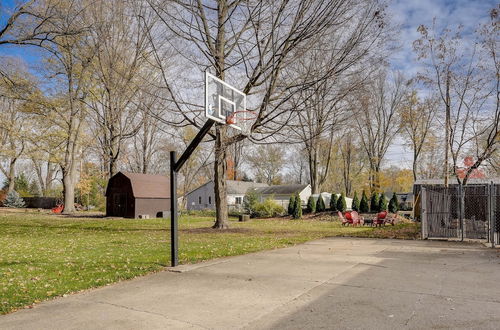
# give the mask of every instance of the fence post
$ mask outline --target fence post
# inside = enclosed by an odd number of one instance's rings
[[[462,183],[460,182],[458,186],[459,204],[459,220],[461,232],[461,235],[460,240],[463,241],[464,239],[465,234],[466,230],[466,225],[464,221],[464,210],[465,202],[464,191]]]
[[[494,202],[493,195],[493,181],[491,181],[489,185],[488,194],[488,204],[489,224],[490,234],[489,236],[491,244],[491,247],[494,248],[495,246],[495,220],[494,213],[493,200]]]
[[[427,224],[428,226],[427,211],[427,197],[426,188],[422,186],[421,193],[421,225],[422,239],[427,239],[428,237]]]

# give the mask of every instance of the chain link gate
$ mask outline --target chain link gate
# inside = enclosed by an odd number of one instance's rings
[[[490,185],[490,190],[489,207],[491,215],[490,238],[491,243],[492,247],[500,246],[500,213],[498,208],[500,207],[500,186],[496,185]]]
[[[422,238],[472,239],[481,240],[485,242],[490,242],[493,247],[500,244],[500,213],[497,209],[497,205],[500,206],[500,190],[498,186],[492,184],[488,185],[473,185],[467,186],[455,185],[448,187],[443,187],[422,188]]]

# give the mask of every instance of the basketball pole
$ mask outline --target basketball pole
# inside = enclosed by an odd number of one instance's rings
[[[171,210],[171,236],[171,267],[177,267],[179,262],[178,257],[178,213],[177,190],[177,175],[179,171],[195,150],[209,131],[216,121],[209,119],[200,130],[177,161],[175,151],[170,151],[170,188],[171,202],[170,206]]]

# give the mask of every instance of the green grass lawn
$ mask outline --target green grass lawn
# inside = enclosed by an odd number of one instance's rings
[[[169,221],[161,219],[140,220],[96,218],[72,218],[31,212],[13,213],[0,209],[0,315],[49,298],[100,286],[159,270],[170,264]],[[205,217],[182,216],[180,220],[180,263],[194,263],[204,260],[247,253],[262,250],[284,247],[314,239],[332,236],[370,237],[414,239],[420,237],[417,224],[403,224],[381,228],[362,228],[342,227],[334,218],[324,217],[319,220],[290,220],[286,219],[264,220],[253,220],[243,223],[232,221],[230,230],[218,231],[210,229],[214,219]]]

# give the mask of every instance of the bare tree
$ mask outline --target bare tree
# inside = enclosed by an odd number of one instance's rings
[[[21,110],[21,102],[14,99],[3,96],[0,96],[0,170],[8,181],[8,192],[14,190],[14,185],[16,173],[16,165],[18,161],[24,153],[26,148],[26,141],[23,124],[24,116]]]
[[[352,18],[352,13],[372,13],[372,21],[380,21],[377,1],[366,1],[362,3],[350,0],[318,1],[263,1],[246,2],[238,0],[197,2],[180,0],[168,2],[149,0],[152,8],[159,16],[165,26],[184,46],[179,46],[186,61],[197,66],[197,69],[213,68],[218,78],[232,82],[237,82],[236,86],[254,99],[250,102],[258,115],[251,129],[253,139],[263,140],[278,131],[283,125],[276,122],[276,119],[289,114],[289,109],[283,106],[293,94],[324,77],[310,77],[311,81],[303,81],[297,86],[292,72],[285,72],[287,67],[300,58],[316,39],[328,30],[330,31],[347,19]],[[226,125],[216,125],[214,134],[215,138],[214,166],[215,178],[215,195],[217,219],[214,228],[226,228],[228,224],[225,180],[226,176],[226,153],[229,146],[248,137],[242,134],[229,136]],[[180,102],[171,83],[166,79],[178,110],[182,117],[183,122],[198,126],[197,114]]]
[[[419,100],[416,91],[413,91],[407,95],[404,104],[401,108],[400,112],[403,135],[406,139],[411,148],[413,156],[412,163],[413,179],[417,181],[418,167],[418,160],[427,142],[432,127],[435,126],[435,122],[437,111],[437,101],[433,98],[428,98],[422,101]]]
[[[286,156],[286,160],[285,165],[288,173],[284,177],[284,183],[290,183],[303,184],[307,182],[307,178],[309,177],[308,172],[307,152],[303,149],[303,145],[299,144],[293,144],[286,148],[288,152]]]
[[[255,147],[253,151],[248,151],[246,158],[248,164],[251,170],[254,174],[257,182],[263,182],[269,184],[269,185],[281,183],[281,172],[284,166],[285,154],[283,147],[279,145],[263,145]]]
[[[22,62],[9,57],[2,58],[0,69],[9,79],[0,79],[0,172],[4,175],[8,182],[8,192],[14,190],[14,182],[16,175],[16,167],[21,157],[26,156],[29,142],[29,132],[33,129],[29,115],[26,114],[27,104],[27,96],[31,94],[35,89],[35,79],[26,71]]]
[[[338,140],[340,155],[342,161],[341,165],[342,181],[344,188],[345,196],[351,196],[353,189],[353,178],[358,177],[365,167],[365,159],[363,156],[363,150],[359,143],[360,139],[357,135],[356,131],[351,128],[346,131]]]
[[[403,76],[396,72],[393,77],[388,77],[387,72],[382,71],[368,84],[353,103],[355,118],[363,148],[368,158],[370,187],[372,191],[380,191],[380,171],[385,155],[395,136],[400,131],[400,123],[397,115],[402,104],[404,96],[406,93],[406,85]]]
[[[472,148],[476,157],[472,166],[468,166],[464,177],[456,176],[459,183],[466,184],[469,177],[482,163],[490,157],[497,147],[498,139],[498,129],[500,114],[498,107],[498,79],[499,67],[496,52],[498,48],[499,25],[498,8],[491,10],[491,21],[481,27],[479,34],[476,38],[478,42],[471,44],[461,35],[460,26],[454,33],[451,29],[437,30],[435,24],[432,29],[423,26],[418,27],[422,37],[414,42],[414,47],[420,59],[427,60],[428,71],[422,74],[422,79],[439,92],[446,110],[445,132],[445,180],[446,184],[449,171],[448,160],[450,153],[453,161],[453,174],[457,173],[461,161]]]
[[[60,133],[57,137],[62,150],[61,154],[57,158],[61,168],[64,193],[65,214],[74,212],[75,186],[78,176],[78,157],[82,147],[81,139],[87,112],[85,106],[82,101],[86,95],[89,76],[88,71],[96,50],[89,47],[84,34],[73,34],[72,31],[83,31],[87,25],[86,16],[89,3],[85,1],[72,1],[68,3],[61,3],[56,7],[59,16],[50,21],[50,27],[55,31],[59,31],[51,43],[44,44],[43,48],[50,54],[46,69],[49,73],[56,91],[48,97],[37,95],[31,99],[35,106],[33,112],[55,125]]]
[[[104,161],[108,169],[108,177],[113,176],[117,171],[118,160],[124,147],[126,141],[138,133],[140,129],[145,127],[141,122],[140,112],[138,106],[142,102],[138,97],[148,97],[147,93],[143,93],[140,89],[147,89],[150,85],[147,75],[150,74],[149,57],[148,29],[143,26],[153,24],[147,16],[147,11],[142,2],[124,0],[111,2],[99,1],[90,7],[92,22],[89,32],[89,46],[97,50],[91,65],[93,87],[89,88],[86,103],[92,111],[92,120],[97,130],[97,139],[102,149]],[[146,134],[149,127],[141,131]]]

